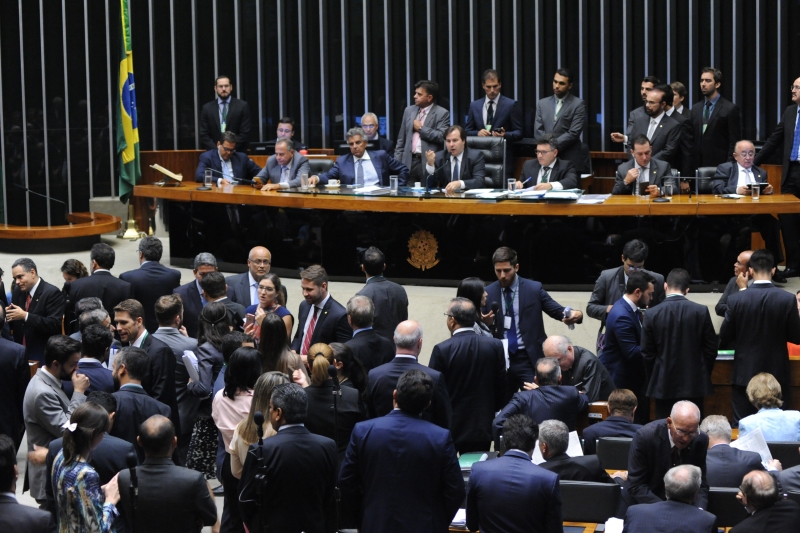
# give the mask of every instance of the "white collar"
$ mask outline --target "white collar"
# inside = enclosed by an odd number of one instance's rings
[[[281,431],[288,428],[295,427],[304,427],[304,424],[302,423],[297,423],[295,424],[286,424],[281,426],[278,430],[279,431]]]
[[[92,272],[92,275],[99,272],[109,272],[110,274],[110,270],[108,269],[107,269],[98,268]]]
[[[30,295],[32,299],[34,295],[42,280],[40,277],[39,279],[32,289],[29,291],[29,295]]]
[[[259,281],[258,283],[253,277],[252,274],[248,269],[248,273],[249,287],[251,287],[254,285],[258,285]]]
[[[147,333],[146,329],[143,329],[141,334],[139,336],[131,345],[138,348],[141,348],[141,345],[145,338],[147,334]]]
[[[755,177],[756,174],[752,167],[748,169],[745,169],[742,165],[737,162],[736,164],[739,170],[738,172],[740,173],[744,171],[748,171],[752,173]]]
[[[638,306],[633,302],[629,299],[627,295],[623,295],[623,298],[628,304],[634,312],[637,312],[638,310]]]
[[[362,157],[360,158],[356,158],[354,155],[354,161],[365,160],[371,161],[371,159],[369,155],[369,151],[367,150],[366,149]]]
[[[416,360],[417,359],[414,355],[408,354],[396,354],[395,357],[398,358],[407,358]]]
[[[488,97],[489,96],[485,97],[485,102],[484,106],[487,106],[488,108],[488,103],[490,102],[494,102],[496,108],[499,98],[500,98],[500,94],[498,94],[498,96],[493,99],[488,98]]]

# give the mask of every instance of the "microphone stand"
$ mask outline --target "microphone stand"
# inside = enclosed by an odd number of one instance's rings
[[[136,510],[138,495],[138,480],[136,472],[136,467],[138,463],[138,457],[132,452],[126,455],[126,463],[129,469],[130,477],[129,496],[131,503],[131,515],[130,520],[132,532],[135,533],[135,524]]]
[[[256,484],[257,502],[259,509],[259,516],[260,528],[262,532],[266,533],[270,532],[266,503],[264,500],[267,481],[266,470],[263,453],[263,433],[264,415],[259,411],[254,414],[254,420],[256,427],[258,437],[257,458],[257,473],[255,477]]]

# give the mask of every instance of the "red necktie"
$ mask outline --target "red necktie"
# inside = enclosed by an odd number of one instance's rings
[[[25,311],[27,312],[29,308],[32,298],[30,292],[27,295],[26,300]],[[23,335],[23,340],[22,345],[26,347],[26,341],[24,333]]]
[[[308,354],[308,350],[310,346],[317,318],[317,309],[315,305],[313,314],[303,339],[303,342],[301,350],[301,354]]]

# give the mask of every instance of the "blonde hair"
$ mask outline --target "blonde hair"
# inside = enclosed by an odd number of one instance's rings
[[[322,385],[326,380],[330,379],[328,371],[329,365],[333,364],[333,351],[328,344],[322,343],[316,343],[309,348],[308,353],[308,363],[311,369],[311,385],[316,386]]]
[[[762,372],[753,377],[747,385],[746,392],[749,400],[757,409],[766,408],[774,408],[781,407],[783,403],[782,398],[782,391],[779,382],[769,373]]]
[[[265,434],[270,426],[269,417],[269,406],[272,393],[276,386],[291,382],[285,374],[275,371],[263,373],[257,381],[254,387],[254,391],[249,413],[246,418],[238,424],[237,429],[242,440],[248,444],[253,444],[258,440],[257,429],[254,419],[255,412],[261,412],[264,416],[264,427]]]

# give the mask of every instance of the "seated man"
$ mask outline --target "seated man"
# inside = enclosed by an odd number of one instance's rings
[[[732,435],[731,427],[727,417],[720,415],[712,415],[705,417],[699,428],[708,435],[709,445],[706,460],[707,475],[709,486],[738,488],[746,474],[754,470],[764,470],[760,455],[756,452],[740,450],[730,446]],[[770,468],[780,470],[780,462],[774,458]]]
[[[485,168],[485,162],[483,152],[466,147],[466,133],[463,127],[456,125],[448,128],[445,132],[445,150],[434,153],[431,149],[426,152],[426,179],[430,188],[441,188],[450,193],[465,189],[484,188]]]
[[[546,357],[552,357],[557,359],[562,372],[562,381],[563,385],[575,386],[584,391],[589,401],[593,402],[605,399],[614,391],[615,387],[611,376],[596,356],[586,349],[579,346],[574,346],[568,337],[558,335],[552,335],[543,344],[543,352]]]
[[[210,169],[218,187],[229,185],[239,180],[252,180],[262,170],[244,153],[235,151],[237,135],[227,130],[217,143],[217,148],[207,151],[201,155],[195,177],[196,182],[203,183],[205,170]]]
[[[576,188],[580,187],[580,178],[573,164],[569,161],[562,159],[558,159],[558,140],[556,135],[546,134],[537,140],[536,158],[525,162],[516,184],[516,189],[529,188],[536,190],[559,190]]]
[[[652,148],[649,139],[644,135],[636,135],[631,141],[633,145],[632,152],[633,158],[619,166],[616,175],[616,181],[611,194],[618,195],[631,195],[648,194],[652,196],[658,196],[665,177],[671,178],[671,168],[667,162],[651,158]]]
[[[262,179],[265,184],[261,190],[266,191],[281,188],[297,187],[301,185],[301,174],[309,174],[309,163],[307,158],[303,155],[295,152],[294,143],[288,139],[279,139],[275,145],[275,154],[268,158],[265,168],[260,171],[256,177]]]
[[[307,147],[299,141],[294,139],[295,129],[295,123],[293,118],[287,116],[279,119],[277,129],[277,137],[275,141],[275,144],[282,139],[291,140],[296,151],[302,151],[307,149]]]
[[[380,128],[379,120],[376,114],[371,112],[367,112],[362,116],[360,126],[365,132],[366,136],[364,139],[368,142],[373,142],[377,149],[385,151],[391,155],[393,154],[394,148],[394,142],[385,138],[379,136]]]
[[[737,498],[744,507],[749,516],[732,529],[730,533],[752,533],[768,531],[770,533],[791,533],[795,532],[800,521],[800,505],[792,500],[782,498],[778,485],[774,477],[763,471],[755,471],[747,474],[742,481]]]
[[[569,431],[563,422],[556,420],[546,420],[539,425],[539,447],[545,462],[540,464],[541,467],[559,474],[559,480],[583,481],[605,483],[610,483],[614,481],[602,467],[599,458],[595,455],[571,457],[566,453],[569,443]]]
[[[382,150],[367,150],[366,134],[362,128],[357,127],[349,129],[346,136],[347,142],[350,147],[350,154],[340,156],[329,171],[309,178],[309,184],[313,186],[318,184],[326,185],[330,179],[338,179],[342,185],[354,184],[359,187],[374,186],[390,187],[390,176],[397,176],[399,186],[403,186],[408,182],[409,169],[403,164]]]
[[[637,400],[635,394],[628,389],[615,389],[608,397],[607,409],[610,416],[602,421],[586,427],[583,432],[584,446],[584,455],[595,454],[597,441],[600,437],[623,437],[632,438],[642,426],[633,422],[635,412],[637,408]]]

